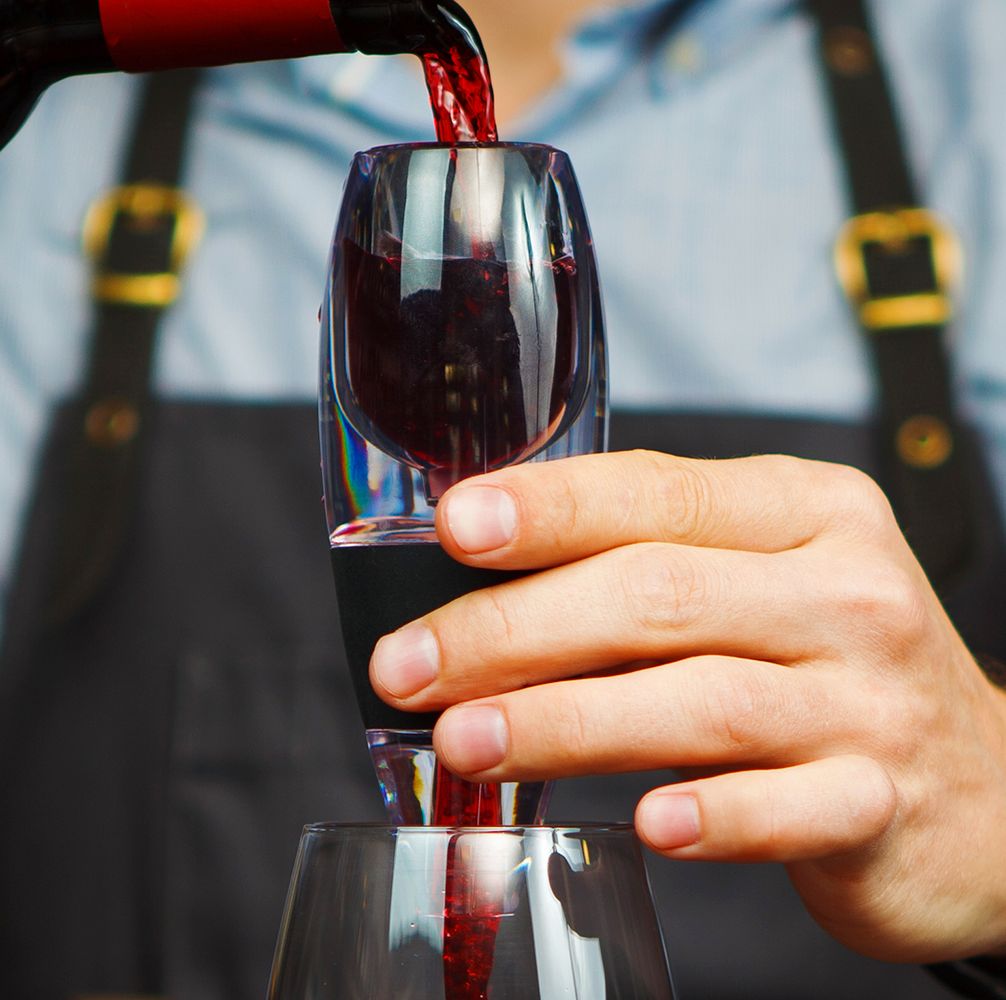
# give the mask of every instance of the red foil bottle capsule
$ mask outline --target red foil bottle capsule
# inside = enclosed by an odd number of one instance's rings
[[[327,0],[143,0],[99,0],[101,27],[111,60],[119,70],[145,71],[186,66],[204,66],[340,52],[348,50],[335,23],[335,13]]]

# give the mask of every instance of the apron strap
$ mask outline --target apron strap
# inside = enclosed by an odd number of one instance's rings
[[[945,340],[959,258],[955,236],[920,203],[903,148],[897,117],[875,36],[863,0],[808,0],[808,8],[818,22],[818,43],[836,137],[843,157],[848,195],[854,214],[841,230],[835,248],[836,270],[872,354],[879,392],[880,462],[882,480],[903,531],[933,583],[942,584],[965,564],[973,547],[973,509],[968,462],[980,462],[979,456],[967,454],[953,398]]]
[[[892,504],[912,547],[933,583],[942,583],[973,554],[977,508],[970,484],[978,481],[980,452],[966,446],[955,411],[945,340],[953,310],[950,296],[959,271],[959,254],[953,234],[921,205],[907,165],[888,85],[863,0],[807,0],[819,23],[819,46],[837,135],[844,154],[847,185],[855,215],[844,226],[836,245],[836,270],[873,353],[881,395],[882,463]],[[936,978],[962,995],[980,1000],[1006,1000],[1006,959],[990,957],[926,966]],[[1001,665],[987,659],[981,664],[994,683],[1002,684],[1006,674]]]
[[[79,413],[67,467],[66,494],[55,535],[53,563],[46,589],[43,620],[51,628],[67,623],[95,599],[111,576],[131,525],[139,469],[150,408],[152,358],[159,320],[179,294],[179,271],[202,232],[202,214],[177,185],[183,167],[186,135],[199,73],[191,69],[150,75],[145,77],[121,186],[101,195],[89,208],[84,227],[84,248],[92,266],[93,315],[89,367],[77,404]]]

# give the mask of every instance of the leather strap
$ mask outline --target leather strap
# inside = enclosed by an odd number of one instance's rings
[[[946,259],[945,232],[926,212],[914,213],[921,202],[908,169],[889,87],[863,0],[807,0],[819,23],[819,43],[837,136],[843,150],[850,201],[858,217],[850,227],[859,232],[838,249],[846,254],[843,284],[855,307],[873,354],[881,395],[882,458],[889,497],[912,547],[934,584],[946,581],[971,555],[976,510],[969,488],[972,473],[966,464],[982,461],[977,453],[966,454],[953,399],[944,337],[951,314],[948,285],[954,265]],[[963,996],[980,1000],[1006,1000],[1006,959],[980,958],[926,966],[936,978]],[[1002,674],[983,664],[992,681],[1001,683]],[[863,272],[850,280],[849,267]]]
[[[836,248],[838,268],[872,353],[879,392],[880,458],[882,481],[909,542],[934,584],[941,584],[966,562],[972,547],[972,509],[967,462],[979,459],[966,457],[953,398],[944,337],[951,312],[950,291],[954,261],[953,239],[921,205],[904,152],[894,104],[864,0],[808,0],[808,7],[817,20],[820,55],[837,139],[843,155],[849,199],[854,213]]]
[[[46,592],[44,620],[50,627],[67,623],[99,593],[111,576],[129,529],[150,404],[150,375],[156,332],[162,315],[178,293],[178,272],[201,229],[199,211],[175,188],[183,166],[187,127],[199,74],[193,69],[146,76],[123,174],[123,185],[96,200],[85,223],[84,242],[92,264],[93,317],[89,368],[78,401],[77,435],[68,461],[64,503],[56,533],[53,563]]]

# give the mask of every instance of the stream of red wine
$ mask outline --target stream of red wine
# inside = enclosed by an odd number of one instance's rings
[[[502,906],[498,885],[481,879],[477,864],[464,856],[463,835],[454,835],[449,842],[446,864],[443,946],[444,988],[446,1000],[486,1000]],[[494,826],[502,823],[500,785],[464,782],[438,764],[436,770],[433,823],[440,826]]]
[[[434,117],[438,141],[446,143],[469,142],[493,143],[498,137],[495,116],[492,85],[488,66],[479,42],[462,25],[444,12],[435,49],[421,54]]]
[[[502,903],[477,885],[478,873],[466,864],[458,835],[450,840],[446,864],[443,946],[444,988],[446,1000],[486,1000]],[[459,25],[447,24],[443,29],[437,50],[423,53],[423,62],[438,141],[447,143],[468,142],[492,143],[498,139],[489,69],[480,46]],[[438,764],[436,770],[433,824],[440,826],[494,826],[503,822],[499,784],[474,784],[462,781]],[[389,394],[394,398],[406,387],[398,386]],[[383,396],[386,401],[389,395],[385,384]]]

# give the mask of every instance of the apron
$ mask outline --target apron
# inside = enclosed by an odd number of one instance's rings
[[[77,490],[67,479],[84,417],[83,403],[69,401],[53,417],[8,612],[0,674],[0,997],[16,1000],[90,1000],[146,996],[190,1000],[249,1000],[263,996],[299,831],[306,822],[382,820],[382,810],[342,649],[319,494],[316,410],[313,405],[234,405],[147,400],[143,409],[142,453],[129,475],[132,500],[111,518],[114,557],[100,587],[55,623],[47,615],[47,569],[59,554],[60,523]],[[934,1000],[954,996],[921,968],[881,964],[855,955],[828,938],[809,918],[778,865],[677,864],[651,858],[651,878],[680,1000]],[[645,447],[704,458],[773,452],[844,462],[883,477],[884,457],[876,427],[714,414],[615,414],[612,448]],[[971,494],[986,505],[971,518],[972,546],[941,592],[972,649],[1006,658],[1006,622],[995,602],[1006,564],[993,492],[975,461],[967,464]],[[641,793],[672,776],[647,774],[560,782],[548,817],[553,821],[628,820]]]
[[[59,501],[60,458],[80,414],[65,407],[52,428],[24,550],[29,555],[12,606],[5,662],[0,797],[0,996],[25,1000],[148,994],[183,1000],[249,1000],[263,995],[299,830],[306,822],[380,820],[382,811],[341,646],[317,482],[316,412],[313,406],[240,406],[161,403],[154,410],[133,524],[113,581],[87,611],[68,625],[44,634],[29,628],[31,602]],[[822,1000],[866,997],[913,1000],[952,996],[919,968],[889,966],[858,957],[830,940],[807,916],[778,866],[691,865],[652,859],[651,874],[678,991],[685,1000]],[[614,447],[662,445],[672,452],[716,457],[771,450],[848,461],[874,438],[868,429],[828,424],[664,415],[615,415]],[[560,781],[549,815],[552,820],[630,820],[637,797],[667,775]],[[985,573],[1003,579],[1003,551],[980,546],[983,557],[956,593],[982,592]],[[991,651],[1006,652],[1002,616],[974,614],[974,625]]]

